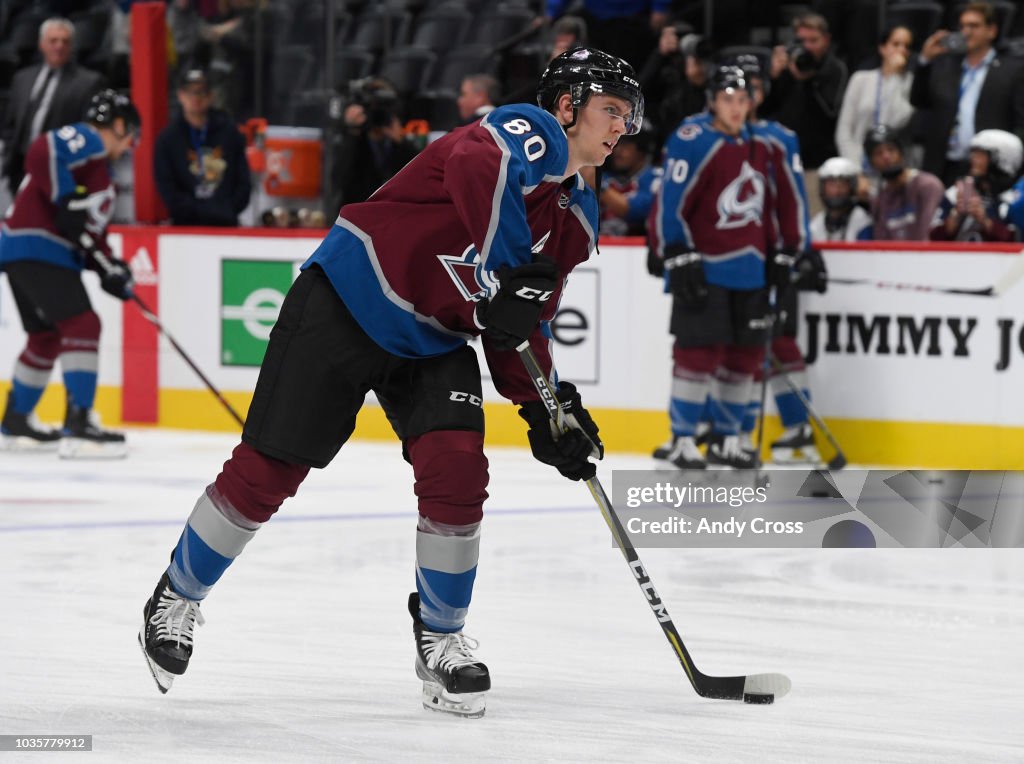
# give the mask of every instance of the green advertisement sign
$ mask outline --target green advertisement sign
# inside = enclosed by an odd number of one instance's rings
[[[291,261],[239,260],[224,259],[221,264],[221,361],[224,366],[245,366],[258,367],[262,362],[272,328],[276,321],[285,296],[297,273],[298,264]]]

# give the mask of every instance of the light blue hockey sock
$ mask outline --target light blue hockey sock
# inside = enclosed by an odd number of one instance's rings
[[[199,601],[205,598],[213,586],[254,535],[260,524],[243,516],[210,485],[196,503],[175,549],[172,561],[167,570],[170,581],[175,591],[187,599]]]
[[[772,390],[783,426],[788,429],[808,422],[808,414],[805,407],[798,397],[780,376],[772,377],[771,384]],[[802,371],[789,372],[790,381],[800,389],[802,394],[810,401],[810,391],[808,386],[806,372]]]
[[[69,400],[81,409],[91,409],[94,403],[97,385],[98,365],[98,353],[93,350],[64,351],[59,358],[63,372],[63,377]]]
[[[26,415],[33,411],[42,396],[47,382],[43,381],[42,387],[38,387],[24,383],[15,377],[12,382],[12,405],[13,409],[16,413]]]
[[[472,596],[479,555],[480,523],[459,526],[436,522],[421,515],[418,522],[416,544],[416,584],[420,599],[420,618],[428,629],[439,632],[457,632],[463,628]]]
[[[709,375],[693,374],[685,378],[674,374],[672,382],[672,390],[669,409],[671,430],[674,437],[693,436],[696,432],[697,427],[706,414],[710,381]]]
[[[750,391],[752,383],[752,376],[724,370],[720,370],[713,378],[711,386],[713,429],[716,434],[734,435],[739,433],[750,401]]]

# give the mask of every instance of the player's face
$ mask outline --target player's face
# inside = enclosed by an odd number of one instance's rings
[[[112,161],[116,161],[129,152],[134,147],[137,137],[135,131],[127,130],[123,118],[116,118],[113,123],[110,130],[111,136],[111,141],[108,147],[108,155]]]
[[[631,104],[624,99],[614,96],[599,94],[592,94],[583,108],[578,110],[576,125],[567,132],[570,142],[574,144],[583,165],[600,166],[613,151],[618,139],[626,130],[626,122],[631,112]]]
[[[875,146],[870,157],[870,162],[873,168],[881,172],[896,166],[902,162],[902,151],[895,145],[886,143]]]
[[[983,177],[988,173],[990,160],[988,152],[980,150],[971,150],[969,154],[969,159],[970,167],[969,174],[975,177]]]
[[[729,88],[717,92],[712,105],[715,117],[713,123],[716,128],[730,135],[736,135],[740,133],[748,117],[751,107],[751,101],[748,90]]]
[[[850,182],[841,178],[828,178],[822,181],[822,196],[826,199],[834,199],[847,198],[851,196],[854,190],[850,188]]]

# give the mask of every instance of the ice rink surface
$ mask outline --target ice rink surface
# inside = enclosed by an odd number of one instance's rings
[[[143,609],[194,502],[237,441],[229,436],[132,430],[130,458],[119,462],[62,462],[54,456],[0,455],[0,734],[94,735],[89,761],[360,761],[1011,762],[1024,762],[1024,553],[1020,550],[640,550],[640,555],[700,669],[710,675],[782,671],[793,679],[793,692],[770,707],[701,699],[693,692],[583,485],[565,481],[522,451],[491,449],[491,493],[483,529],[479,572],[467,633],[478,638],[493,679],[486,717],[475,721],[446,717],[421,709],[406,598],[412,589],[415,516],[411,473],[395,445],[351,443],[327,470],[317,471],[250,544],[207,599],[192,666],[165,697],[157,692],[135,639]],[[612,469],[652,468],[647,458],[612,456],[599,471],[608,486]]]

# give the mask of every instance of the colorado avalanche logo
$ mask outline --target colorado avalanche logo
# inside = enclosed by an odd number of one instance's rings
[[[699,136],[702,132],[702,128],[698,125],[694,124],[685,124],[677,130],[677,135],[682,140],[692,140]]]
[[[563,192],[559,194],[557,203],[559,207],[564,210],[568,208],[571,200],[571,197],[567,194]]]
[[[487,271],[483,269],[479,254],[474,245],[470,244],[461,255],[436,255],[439,261],[465,300],[476,302],[482,299],[498,286],[497,282]],[[536,255],[540,253],[550,236],[550,230],[531,247],[531,252]]]
[[[717,230],[739,228],[751,223],[760,225],[763,215],[765,192],[765,178],[744,160],[739,175],[720,193],[717,204],[719,219],[716,224]]]

